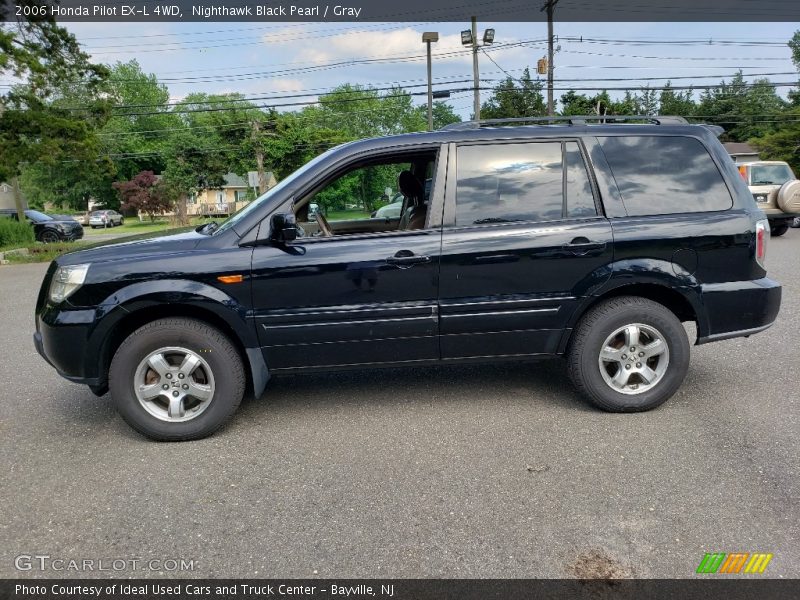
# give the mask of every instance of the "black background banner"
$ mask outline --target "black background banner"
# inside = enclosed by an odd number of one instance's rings
[[[316,0],[0,0],[0,20],[11,21],[22,18],[41,16],[42,9],[60,21],[117,22],[135,21],[186,22],[252,21],[271,22],[297,21],[302,22],[370,22],[461,21],[472,16],[495,22],[533,22],[546,20],[546,12],[541,11],[546,0],[361,0],[341,0],[330,3]],[[800,0],[557,0],[554,14],[557,22],[636,22],[785,22],[800,21]]]
[[[707,578],[680,580],[542,580],[437,580],[433,579],[363,580],[198,580],[151,580],[98,579],[76,580],[34,579],[0,580],[0,598],[14,600],[190,600],[257,600],[261,599],[310,600],[461,600],[574,599],[699,600],[795,600],[800,597],[800,580],[747,578],[714,576]]]

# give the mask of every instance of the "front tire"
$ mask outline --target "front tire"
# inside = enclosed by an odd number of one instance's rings
[[[115,407],[124,420],[132,427],[149,438],[160,441],[177,441],[197,439],[210,435],[222,427],[241,402],[245,387],[245,372],[239,353],[229,339],[218,330],[200,321],[184,318],[166,318],[151,322],[138,329],[125,340],[114,355],[109,374],[109,387]]]
[[[637,296],[624,296],[606,300],[592,309],[582,318],[571,339],[568,354],[568,367],[573,386],[596,406],[609,412],[635,412],[653,409],[668,400],[679,388],[688,371],[690,353],[687,335],[681,323],[673,313],[661,304]]]
[[[60,241],[61,237],[54,231],[47,230],[42,233],[41,238],[41,242],[46,244],[51,243],[56,243]]]

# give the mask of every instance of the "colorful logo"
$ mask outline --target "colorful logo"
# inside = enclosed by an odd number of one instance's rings
[[[695,573],[708,574],[730,574],[749,573],[747,574],[763,573],[774,555],[770,553],[706,553]]]

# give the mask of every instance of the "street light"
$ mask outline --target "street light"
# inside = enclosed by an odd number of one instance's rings
[[[427,46],[427,68],[428,90],[428,131],[432,131],[433,127],[432,106],[433,101],[432,82],[432,68],[431,43],[438,42],[439,38],[438,32],[424,32],[422,36],[422,40]]]
[[[480,104],[479,81],[478,54],[478,49],[482,46],[478,43],[477,26],[477,18],[473,16],[471,20],[472,24],[471,30],[463,30],[461,33],[461,39],[462,45],[468,46],[472,46],[473,62],[474,92],[474,120],[480,120]],[[484,45],[490,45],[494,42],[495,32],[494,28],[489,28],[484,31],[482,39]]]

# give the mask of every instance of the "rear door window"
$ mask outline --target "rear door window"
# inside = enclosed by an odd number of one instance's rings
[[[544,222],[570,218],[593,216],[597,214],[589,176],[577,142],[548,141],[538,142],[459,146],[457,157],[456,227],[527,221]]]
[[[675,136],[611,136],[598,138],[621,194],[628,215],[634,216],[715,211],[728,210],[733,204],[731,195],[718,168],[702,143],[695,138]]]

